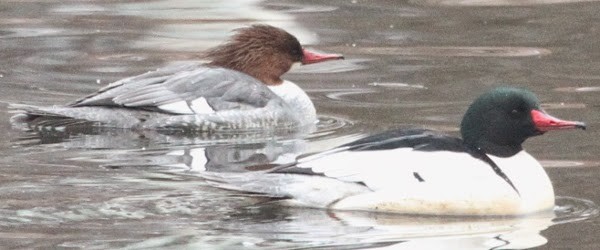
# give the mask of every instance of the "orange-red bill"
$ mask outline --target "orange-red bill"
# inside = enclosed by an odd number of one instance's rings
[[[344,59],[344,56],[339,54],[323,54],[315,52],[310,51],[306,49],[303,49],[303,55],[302,64],[310,64],[317,63],[325,61],[332,60]]]
[[[562,120],[549,115],[543,111],[535,109],[531,111],[531,116],[534,124],[537,130],[544,132],[552,130],[571,129],[577,129],[577,128],[585,130],[586,126],[584,122]]]

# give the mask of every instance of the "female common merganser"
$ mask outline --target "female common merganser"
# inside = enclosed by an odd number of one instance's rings
[[[292,165],[279,167],[266,173],[201,173],[202,176],[218,187],[261,194],[284,200],[288,204],[331,209],[380,211],[413,214],[461,215],[518,215],[550,210],[554,207],[554,193],[550,180],[539,162],[522,149],[522,143],[529,137],[540,135],[551,130],[579,128],[585,129],[585,123],[560,120],[549,115],[541,109],[537,98],[528,90],[503,87],[484,94],[471,104],[463,118],[460,128],[462,139],[423,129],[393,130],[354,141],[329,151],[302,158]]]
[[[226,43],[209,51],[206,56],[212,60],[208,64],[191,63],[170,66],[140,75],[120,80],[105,87],[64,107],[38,107],[26,105],[13,105],[13,108],[22,111],[12,120],[24,122],[46,121],[50,118],[54,121],[39,124],[69,124],[79,122],[92,122],[109,127],[132,128],[183,128],[206,131],[236,129],[259,129],[280,126],[285,127],[306,125],[316,122],[316,113],[313,104],[305,92],[292,82],[280,79],[282,75],[288,71],[294,63],[309,64],[344,58],[336,54],[320,54],[304,49],[295,37],[282,29],[266,25],[254,25],[249,27],[238,29],[236,34]]]

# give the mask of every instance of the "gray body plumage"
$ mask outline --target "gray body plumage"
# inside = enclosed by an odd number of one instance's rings
[[[106,127],[155,129],[160,128],[204,131],[242,129],[261,129],[275,127],[287,127],[307,124],[306,112],[295,110],[294,104],[288,103],[259,80],[240,72],[224,68],[206,66],[199,63],[188,62],[173,65],[115,82],[66,106],[39,107],[27,105],[12,105],[13,109],[19,110],[20,114],[14,117],[13,121],[30,121],[44,118],[89,121]],[[205,107],[200,110],[194,106],[199,99]],[[309,98],[305,98],[309,105],[301,105],[312,107],[312,116],[314,116],[314,108]],[[176,104],[176,108],[164,108]]]

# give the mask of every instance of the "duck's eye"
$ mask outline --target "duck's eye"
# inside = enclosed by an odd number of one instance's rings
[[[526,111],[525,108],[521,107],[519,107],[514,109],[510,112],[511,116],[516,117],[522,116]]]

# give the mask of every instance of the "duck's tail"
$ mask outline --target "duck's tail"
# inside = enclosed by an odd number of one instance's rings
[[[82,125],[101,125],[106,127],[123,128],[132,128],[137,125],[142,121],[146,119],[153,118],[163,114],[153,114],[156,112],[150,112],[143,110],[139,110],[118,108],[89,106],[83,107],[57,106],[39,106],[20,104],[9,104],[9,112],[15,114],[10,119],[13,126],[20,127],[25,126],[31,128],[34,126],[59,126]]]
[[[82,119],[78,119],[75,117],[69,115],[64,108],[52,107],[41,107],[32,105],[20,104],[8,104],[9,113],[15,114],[9,119],[14,128],[25,129],[50,128],[55,128],[67,126],[82,125],[92,122]]]
[[[28,118],[32,119],[41,116],[56,117],[60,117],[64,118],[68,116],[52,111],[52,107],[41,107],[32,105],[22,104],[8,104],[9,113],[15,113],[14,118],[20,118],[24,119]]]

